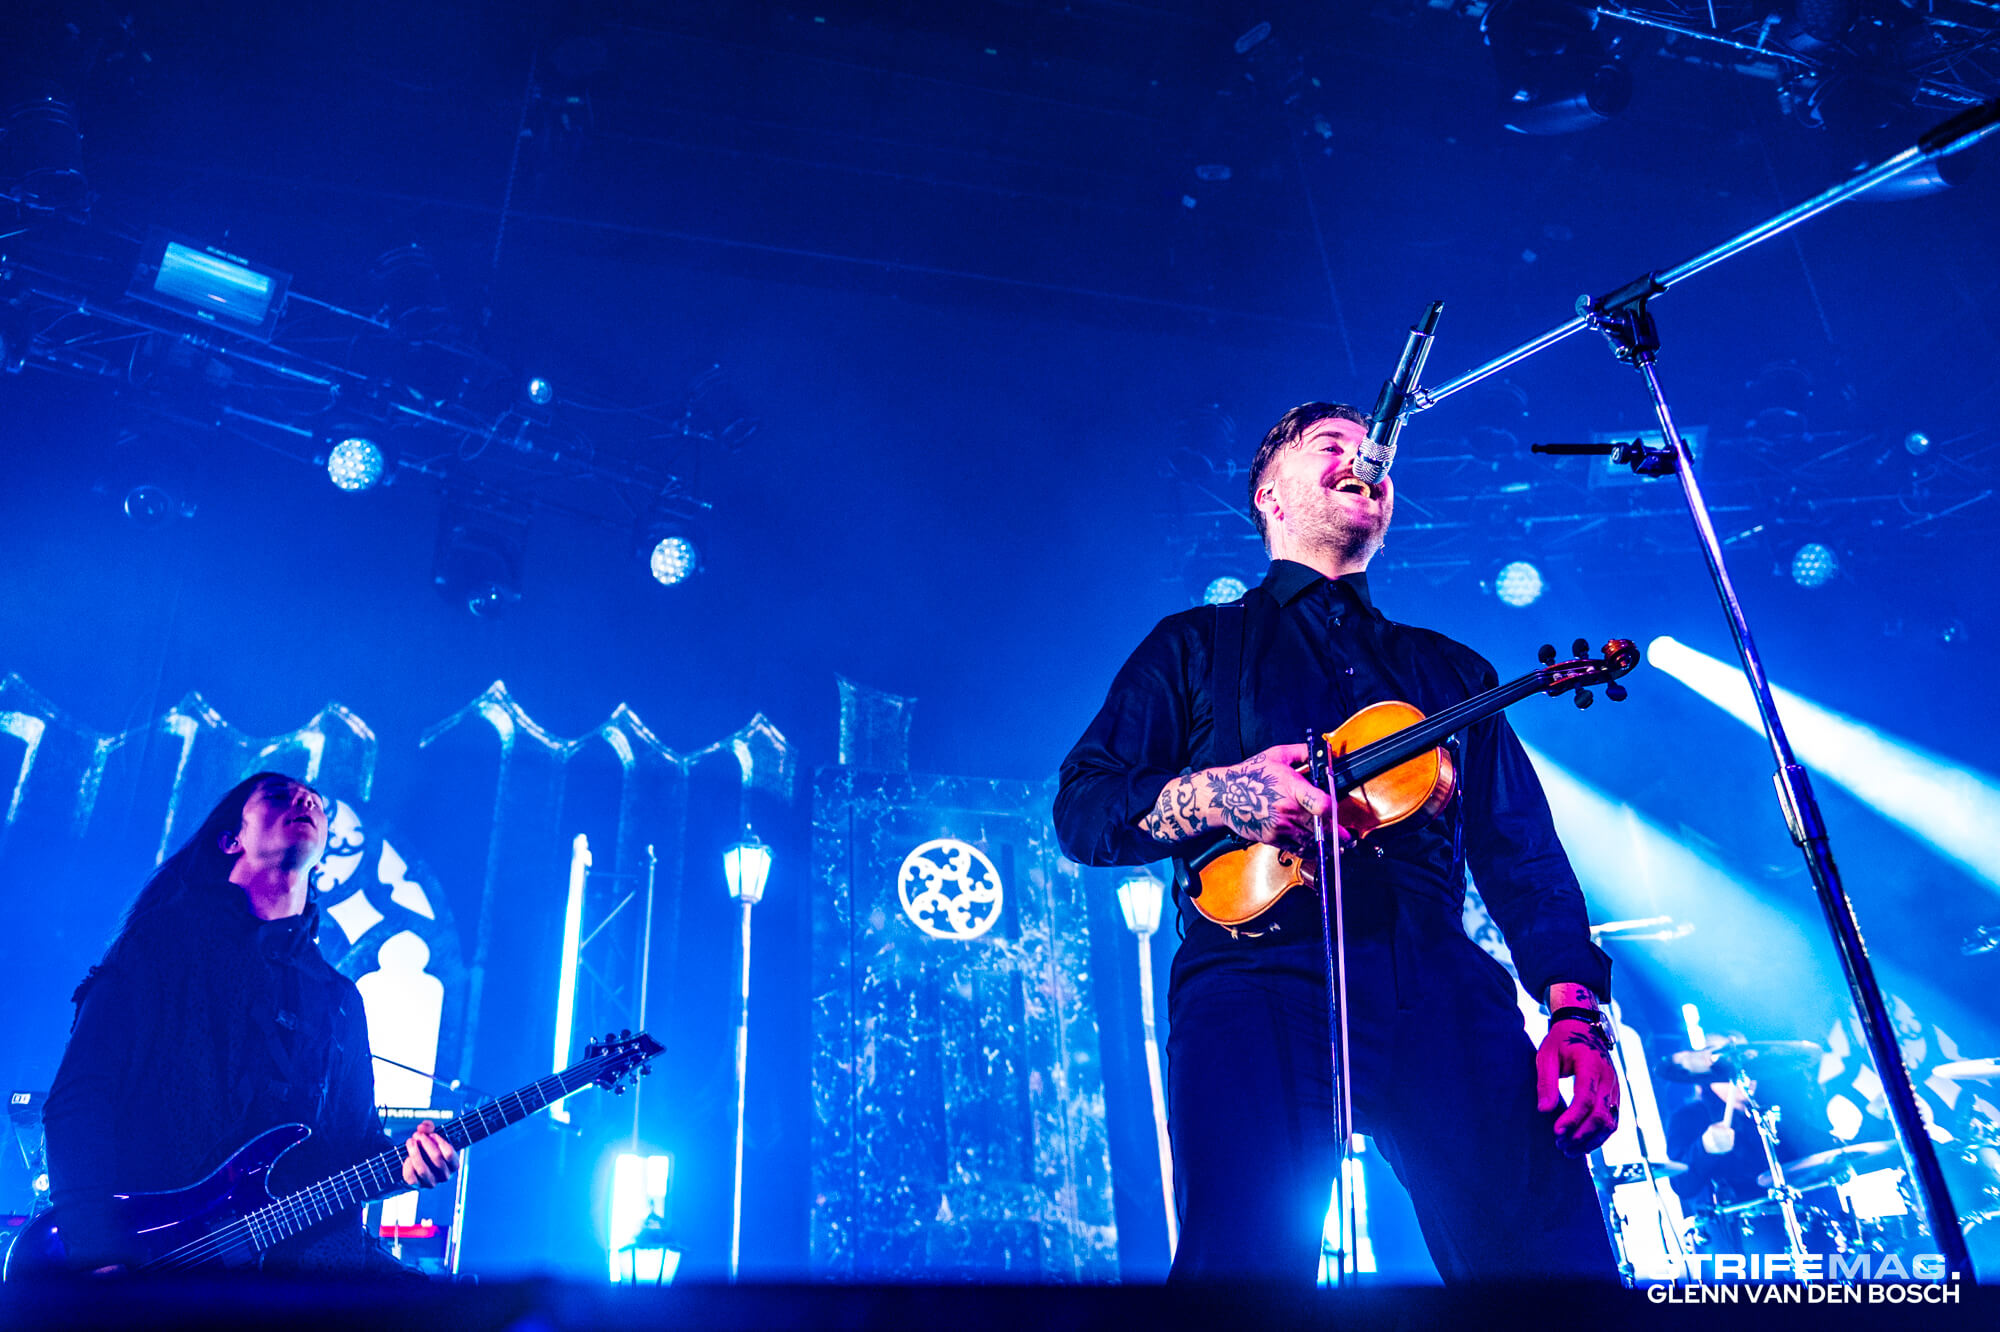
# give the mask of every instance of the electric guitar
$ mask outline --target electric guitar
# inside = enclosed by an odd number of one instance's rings
[[[1614,682],[1638,666],[1641,652],[1631,641],[1614,639],[1605,644],[1599,659],[1588,658],[1588,642],[1577,639],[1572,660],[1557,662],[1551,645],[1540,649],[1541,668],[1446,708],[1430,718],[1408,702],[1383,702],[1364,708],[1324,737],[1339,823],[1358,839],[1419,814],[1432,817],[1443,809],[1455,787],[1456,773],[1448,752],[1440,746],[1454,734],[1536,693],[1558,696],[1575,690],[1579,708],[1591,705],[1590,685],[1605,684],[1607,697],[1621,701],[1625,690]],[[1288,890],[1312,878],[1307,858],[1289,850],[1230,837],[1195,859],[1193,904],[1203,917],[1228,928],[1241,926],[1271,908]]]
[[[271,1246],[351,1207],[409,1190],[401,1172],[406,1150],[400,1147],[378,1154],[296,1192],[274,1199],[268,1190],[267,1173],[284,1153],[310,1136],[311,1128],[294,1122],[272,1128],[252,1139],[200,1182],[175,1191],[113,1195],[117,1224],[126,1240],[120,1251],[138,1255],[130,1266],[148,1272],[179,1271],[208,1266],[243,1267],[256,1265]],[[646,1034],[628,1032],[589,1044],[583,1060],[505,1096],[483,1102],[442,1125],[438,1133],[459,1151],[592,1084],[618,1092],[664,1048]],[[24,1282],[71,1270],[63,1233],[61,1207],[39,1214],[23,1228],[7,1255],[4,1280]]]

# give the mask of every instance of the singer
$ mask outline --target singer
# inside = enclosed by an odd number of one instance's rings
[[[1584,1160],[1617,1125],[1618,1094],[1599,1003],[1608,998],[1610,961],[1589,939],[1583,897],[1554,831],[1538,778],[1504,717],[1493,717],[1459,737],[1459,791],[1438,817],[1394,826],[1344,850],[1346,958],[1356,1121],[1410,1191],[1430,1253],[1446,1280],[1616,1279],[1614,1261]],[[1498,683],[1491,665],[1444,635],[1390,621],[1373,603],[1365,574],[1393,515],[1393,483],[1354,475],[1369,421],[1353,407],[1312,402],[1286,413],[1262,440],[1250,467],[1250,505],[1273,562],[1264,581],[1235,604],[1184,611],[1160,622],[1117,674],[1104,704],[1063,763],[1054,819],[1066,854],[1092,866],[1176,860],[1178,889],[1191,859],[1224,835],[1307,850],[1329,801],[1296,771],[1309,729],[1328,730],[1368,703],[1405,699],[1429,714]],[[1182,1230],[1172,1280],[1250,1279],[1311,1285],[1337,1160],[1319,907],[1311,890],[1295,890],[1248,924],[1231,930],[1203,919],[1180,894],[1182,942],[1173,962],[1168,1053],[1171,1144]],[[1556,1015],[1538,1052],[1526,1037],[1507,970],[1466,937],[1460,918],[1468,864],[1528,987]],[[1557,1081],[1573,1074],[1575,1090],[1565,1108]]]

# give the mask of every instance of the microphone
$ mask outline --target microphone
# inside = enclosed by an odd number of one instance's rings
[[[1355,476],[1370,486],[1378,484],[1386,474],[1393,460],[1409,397],[1417,385],[1443,305],[1442,301],[1432,301],[1420,324],[1411,329],[1403,352],[1392,377],[1384,383],[1375,405],[1367,437],[1360,447],[1352,470]]]

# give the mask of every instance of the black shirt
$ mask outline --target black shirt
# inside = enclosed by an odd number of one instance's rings
[[[257,1133],[287,1122],[305,1123],[314,1135],[284,1155],[270,1179],[276,1192],[296,1190],[393,1145],[376,1119],[365,1012],[356,985],[327,964],[316,945],[318,909],[275,921],[255,917],[240,886],[219,880],[191,884],[132,922],[79,990],[77,1018],[44,1114],[53,1201],[63,1209],[72,1256],[121,1261],[105,1209],[110,1192],[174,1190],[196,1183]],[[370,1264],[355,1211],[288,1240],[273,1257],[313,1265]]]
[[[1276,744],[1301,742],[1313,729],[1329,730],[1371,702],[1405,700],[1429,715],[1499,683],[1492,667],[1474,651],[1434,631],[1393,623],[1373,607],[1365,573],[1330,581],[1302,564],[1278,559],[1260,586],[1243,597],[1239,709],[1242,752],[1229,752],[1228,728],[1216,728],[1211,674],[1218,610],[1203,606],[1162,619],[1120,670],[1101,709],[1064,761],[1054,814],[1061,845],[1072,859],[1088,865],[1144,864],[1174,853],[1190,858],[1221,837],[1220,832],[1173,848],[1158,843],[1137,826],[1169,780],[1190,771],[1236,761]],[[1610,960],[1589,940],[1584,898],[1555,834],[1539,779],[1504,716],[1495,716],[1459,734],[1458,797],[1437,817],[1394,825],[1343,856],[1343,876],[1360,900],[1408,893],[1462,911],[1466,865],[1510,947],[1522,982],[1539,999],[1553,982],[1581,983],[1608,999]],[[1221,947],[1237,941],[1186,910],[1185,950]]]

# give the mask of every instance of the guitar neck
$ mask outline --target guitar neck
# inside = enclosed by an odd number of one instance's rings
[[[406,1152],[399,1148],[385,1151],[252,1212],[246,1218],[255,1247],[262,1250],[342,1211],[410,1189],[401,1172]],[[460,1151],[590,1085],[603,1071],[606,1059],[590,1058],[501,1097],[481,1103],[442,1125],[437,1132]]]
[[[1535,671],[1451,706],[1417,724],[1395,734],[1333,759],[1330,777],[1342,795],[1415,756],[1437,747],[1457,732],[1498,713],[1517,702],[1548,687],[1545,671]]]

